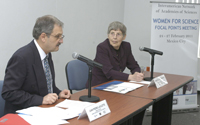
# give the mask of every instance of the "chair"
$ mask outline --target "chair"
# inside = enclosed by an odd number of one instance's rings
[[[4,114],[4,111],[5,101],[2,97],[1,94],[3,85],[3,81],[0,81],[0,116],[1,118]]]
[[[72,93],[72,90],[81,90],[86,88],[86,84],[88,79],[88,75],[89,69],[87,64],[86,63],[79,60],[73,60],[69,62],[66,65],[65,69],[67,81],[68,87],[71,93]]]

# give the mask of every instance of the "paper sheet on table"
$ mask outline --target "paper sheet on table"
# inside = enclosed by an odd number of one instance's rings
[[[54,125],[63,124],[70,123],[65,120],[59,119],[58,117],[54,116],[54,118],[48,118],[48,116],[42,116],[44,117],[38,116],[34,116],[24,115],[20,115],[19,113],[19,116],[23,118],[25,120],[32,125]]]
[[[102,90],[113,92],[124,94],[128,92],[136,89],[143,86],[144,85],[132,83],[126,82],[125,82],[118,84],[109,86]]]
[[[57,104],[56,107],[70,108],[68,109],[72,108],[74,110],[82,110],[79,112],[82,112],[84,108],[90,105],[94,104],[95,103],[87,102],[79,101],[75,100],[71,100],[65,99],[65,100]]]
[[[78,112],[76,112],[72,109],[64,109],[56,107],[43,108],[39,107],[31,107],[24,109],[15,111],[18,113],[20,113],[33,116],[35,117],[39,117],[44,118],[44,116],[51,119],[54,119],[55,117],[61,119],[70,119],[78,116]]]
[[[143,81],[139,82],[135,81],[128,81],[131,82],[137,83],[148,84],[148,85],[152,82],[150,81]]]

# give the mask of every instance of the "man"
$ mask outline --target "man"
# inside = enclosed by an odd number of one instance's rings
[[[2,91],[2,97],[6,100],[5,105],[4,114],[11,113],[15,113],[15,111],[21,109],[33,106],[36,106],[44,104],[52,104],[59,98],[69,98],[71,95],[70,91],[65,89],[62,91],[57,88],[55,84],[55,75],[51,52],[57,51],[59,50],[59,46],[63,41],[64,37],[62,27],[63,29],[63,23],[55,17],[50,15],[47,15],[42,17],[38,18],[33,29],[33,35],[34,39],[27,45],[17,50],[13,55],[9,61],[6,69],[4,81],[4,85]]]

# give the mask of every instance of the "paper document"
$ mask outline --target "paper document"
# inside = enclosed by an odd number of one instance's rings
[[[57,125],[70,123],[65,120],[59,119],[55,116],[55,118],[51,119],[53,118],[49,118],[46,116],[40,117],[42,116],[34,116],[20,115],[19,113],[19,116],[23,118],[25,120],[32,125]]]
[[[95,103],[85,102],[78,101],[65,99],[65,100],[59,103],[54,107],[44,108],[35,106],[20,110],[15,111],[20,114],[18,115],[23,118],[25,120],[32,125],[46,124],[51,125],[63,124],[70,123],[66,121],[66,119],[70,119],[76,117],[78,117],[80,113],[85,109],[83,108],[89,107],[87,106],[91,105]],[[66,109],[62,109],[64,108],[68,108]],[[63,108],[59,108],[62,107],[64,107]]]
[[[65,99],[65,100],[57,104],[56,107],[70,108],[74,108],[72,109],[76,108],[83,109],[81,111],[86,107],[95,103],[87,102],[79,101],[75,100],[71,100]]]
[[[24,109],[15,111],[18,113],[21,113],[22,115],[33,116],[38,116],[45,117],[43,116],[50,118],[54,118],[56,114],[56,117],[59,117],[61,119],[66,119],[69,114],[68,110],[66,109],[64,109],[56,107],[52,107],[46,108],[38,107],[34,106],[36,107],[31,107]]]
[[[67,110],[68,109],[62,109],[57,107],[53,107],[45,108],[38,107],[34,106],[36,107],[31,107],[24,109],[15,111],[20,114],[18,115],[21,117],[32,125],[45,124],[51,125],[59,124],[63,124],[68,123],[65,119],[69,118],[67,117],[72,117],[73,114],[73,117],[77,117],[77,114],[75,115]]]
[[[150,84],[152,82],[150,81],[144,81],[144,80],[140,82],[134,81],[128,81],[130,82],[139,83],[146,84]]]
[[[111,84],[108,86],[105,85],[107,84],[100,86],[96,87],[93,89],[98,89],[107,91],[119,93],[124,94],[128,92],[136,89],[143,86],[144,85],[138,84],[127,82],[122,82],[118,84]]]

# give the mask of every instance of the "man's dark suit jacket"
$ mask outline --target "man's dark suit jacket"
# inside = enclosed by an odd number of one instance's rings
[[[140,68],[137,62],[134,58],[132,54],[130,43],[123,41],[122,42],[120,47],[118,51],[113,48],[110,44],[108,39],[106,39],[106,40],[98,45],[97,48],[96,56],[94,60],[95,61],[100,63],[103,64],[103,68],[101,69],[94,67],[93,66],[92,74],[92,78],[91,85],[93,86],[112,80],[128,80],[128,78],[129,74],[123,73],[123,72],[127,66],[128,70],[129,68],[132,74],[133,74],[136,72],[140,72]],[[88,84],[88,82],[86,86],[87,88]]]
[[[4,114],[11,113],[15,113],[15,111],[21,109],[26,108],[32,106],[37,106],[42,104],[43,98],[44,96],[48,94],[47,85],[45,74],[43,68],[42,62],[38,51],[33,39],[33,41],[32,42],[16,51],[8,62],[5,74],[4,83],[2,93],[2,97],[6,100]],[[58,94],[59,96],[60,91],[55,85],[55,75],[53,63],[51,55],[51,53],[49,53],[49,59],[48,59],[51,70],[53,81],[53,92]]]

